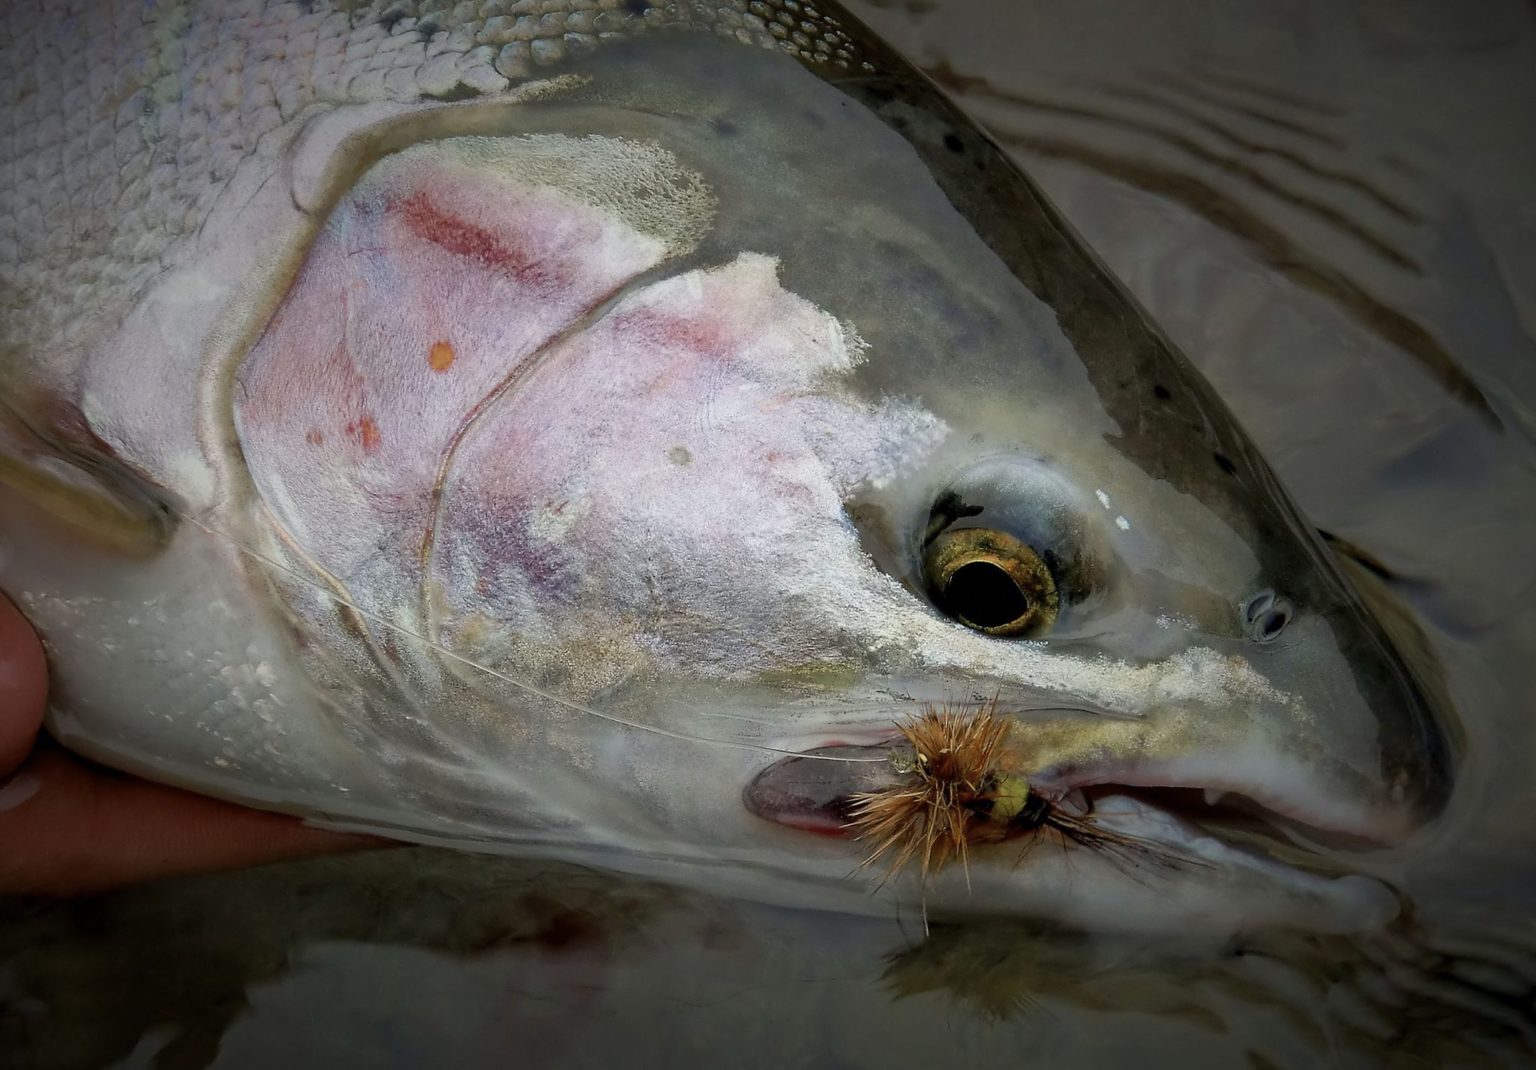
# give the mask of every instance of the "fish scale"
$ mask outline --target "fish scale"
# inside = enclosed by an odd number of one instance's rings
[[[8,33],[0,52],[0,295],[0,351],[12,356],[0,375],[11,377],[27,365],[72,360],[120,319],[133,296],[182,253],[245,158],[281,153],[315,109],[455,93],[492,95],[564,58],[565,51],[671,26],[711,31],[815,61],[847,65],[856,55],[834,20],[795,0],[650,5],[622,0],[554,0],[465,3],[266,4],[263,0],[100,4],[20,0],[7,10]]]

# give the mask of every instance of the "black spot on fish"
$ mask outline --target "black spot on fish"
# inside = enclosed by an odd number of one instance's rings
[[[1164,386],[1160,384],[1155,384],[1153,388],[1154,396],[1161,400],[1165,401],[1171,399],[1171,392]]]
[[[651,6],[650,0],[624,0],[622,6],[623,10],[630,14],[637,16],[643,16],[650,10]]]
[[[1383,580],[1395,583],[1400,578],[1397,573],[1371,554],[1355,544],[1324,529],[1318,529],[1318,533],[1335,551],[1348,557]]]
[[[947,148],[954,153],[961,154],[965,151],[965,147],[964,143],[960,137],[953,133],[949,133],[944,136],[944,143]]]
[[[1225,455],[1219,451],[1212,454],[1217,465],[1227,474],[1231,475],[1235,473],[1236,467],[1233,461]]]
[[[716,119],[712,121],[712,126],[721,137],[735,137],[739,132],[739,127],[735,124],[727,120]]]
[[[450,89],[439,93],[426,93],[422,94],[423,99],[429,99],[444,102],[455,102],[475,98],[482,95],[482,90],[462,81]]]
[[[393,34],[398,24],[410,14],[404,8],[392,8],[379,15],[379,23],[387,33]]]
[[[945,491],[931,507],[929,520],[924,538],[925,545],[958,520],[978,516],[985,511],[984,507],[971,505],[965,502],[952,491]]]
[[[1042,555],[1042,559],[1053,577],[1062,575],[1063,570],[1063,566],[1059,556],[1053,549],[1047,548]]]
[[[422,19],[413,30],[423,42],[428,41],[441,30],[439,24],[429,19]]]

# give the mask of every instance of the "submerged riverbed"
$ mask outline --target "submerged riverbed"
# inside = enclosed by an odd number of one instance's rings
[[[1109,1066],[1516,1065],[1536,1059],[1536,777],[1536,340],[1536,141],[1536,15],[1528,4],[1077,5],[1018,0],[868,0],[850,5],[947,88],[1034,175],[1090,244],[1225,397],[1310,520],[1333,537],[1419,667],[1441,682],[1459,734],[1460,776],[1450,812],[1425,836],[1383,863],[1412,908],[1390,932],[1364,939],[1257,933],[1212,956],[1013,923],[931,929],[918,916],[889,921],[772,909],[565,867],[407,849],[155,885],[83,902],[7,904],[0,936],[0,1066],[35,1067],[671,1065],[834,1066],[1039,1063]]]

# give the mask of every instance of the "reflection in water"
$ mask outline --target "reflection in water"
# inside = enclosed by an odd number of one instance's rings
[[[1105,1063],[1172,1063],[1175,1052],[1226,1063],[1245,1054],[1258,1065],[1308,1064],[1332,1050],[1368,1065],[1480,1060],[1516,1050],[1529,1031],[1529,981],[1536,958],[1536,932],[1524,948],[1506,933],[1425,947],[1405,931],[1359,941],[1298,934],[1264,933],[1200,955],[1142,940],[1111,941],[1017,922],[934,928],[929,936],[873,920],[773,911],[568,867],[405,849],[340,859],[315,860],[134,890],[92,901],[27,910],[15,904],[0,949],[6,967],[0,1051],[35,1053],[34,1066],[414,1066],[445,1059],[474,1066],[581,1064],[618,1058],[649,1067],[688,1058],[756,1065],[924,1065],[951,1058],[1002,1060],[1022,1050]],[[1093,1022],[1115,1024],[1109,1032],[1084,1033]]]
[[[1367,582],[1420,666],[1441,679],[1465,731],[1458,797],[1425,843],[1379,864],[1413,906],[1391,931],[1366,940],[1261,932],[1204,953],[1014,924],[947,928],[772,910],[573,869],[410,849],[178,882],[74,904],[10,904],[0,947],[0,1063],[27,1066],[505,1065],[710,1062],[822,1066],[1068,1060],[1081,1065],[1470,1065],[1531,1060],[1536,1040],[1536,926],[1528,896],[1536,871],[1532,832],[1536,619],[1536,448],[1533,439],[1536,224],[1523,193],[1536,163],[1526,132],[1536,114],[1536,31],[1527,6],[1491,3],[1449,14],[1432,5],[1287,5],[1281,15],[1225,14],[1206,5],[1076,5],[1010,0],[889,0],[853,5],[918,60],[1012,151],[1226,398],[1308,514],[1383,580]]]

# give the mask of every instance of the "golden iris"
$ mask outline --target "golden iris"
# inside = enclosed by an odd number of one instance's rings
[[[1048,633],[1056,621],[1060,601],[1054,577],[1044,561],[1031,547],[1006,532],[983,527],[945,530],[929,542],[924,554],[924,577],[936,605],[969,628],[991,635],[1038,637]]]

